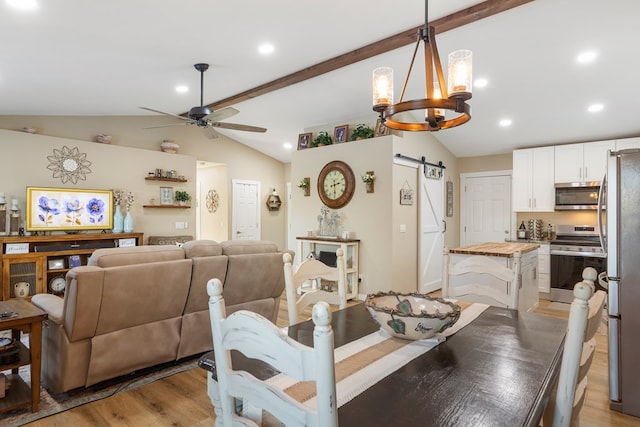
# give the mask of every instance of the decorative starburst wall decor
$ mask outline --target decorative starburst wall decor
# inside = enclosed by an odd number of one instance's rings
[[[92,163],[86,159],[86,153],[81,153],[77,147],[69,148],[63,145],[62,149],[53,149],[53,155],[47,157],[50,163],[46,168],[53,171],[53,178],[60,178],[63,183],[71,182],[75,184],[80,180],[86,180],[86,175],[92,172],[89,167]]]

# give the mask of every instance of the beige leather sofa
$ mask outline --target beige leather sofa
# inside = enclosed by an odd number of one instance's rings
[[[224,295],[229,313],[241,309],[255,311],[276,322],[284,283],[281,253],[274,243],[266,241],[229,241],[220,243],[202,240],[187,242],[181,247],[170,245],[101,249],[95,251],[85,266],[74,268],[66,274],[67,286],[64,299],[50,294],[37,294],[32,299],[33,303],[49,314],[43,333],[42,376],[45,387],[57,393],[88,386],[150,366],[179,359],[212,350],[212,343],[206,282],[215,276],[224,283]]]

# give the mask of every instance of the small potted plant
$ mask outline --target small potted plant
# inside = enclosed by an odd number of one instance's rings
[[[189,193],[185,191],[183,191],[179,190],[175,192],[175,199],[178,203],[179,205],[184,206],[191,200],[191,197]]]
[[[299,182],[297,186],[302,189],[303,189],[305,197],[310,195],[310,179],[309,177],[305,177]]]
[[[361,180],[365,183],[366,187],[367,193],[373,193],[374,191],[374,182],[376,177],[375,176],[373,171],[367,171],[365,174],[361,175]]]
[[[374,134],[374,129],[365,124],[358,124],[353,130],[350,139],[352,141],[356,140],[373,138]]]
[[[314,147],[329,145],[333,143],[331,136],[325,131],[320,131],[316,138],[312,141],[311,146]]]

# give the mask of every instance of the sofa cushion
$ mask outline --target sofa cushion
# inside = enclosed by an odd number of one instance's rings
[[[225,255],[239,255],[248,254],[269,253],[278,251],[277,245],[273,242],[265,240],[232,240],[219,243]]]
[[[91,266],[108,267],[120,266],[177,260],[185,258],[183,250],[175,245],[160,245],[158,246],[139,246],[128,248],[117,248],[99,249],[93,252],[87,261],[87,265]]]
[[[217,256],[222,255],[222,249],[221,245],[217,242],[212,240],[194,240],[185,243],[182,247],[187,258],[203,257],[210,256]]]

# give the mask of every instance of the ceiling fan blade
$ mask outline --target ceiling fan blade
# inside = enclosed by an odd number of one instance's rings
[[[149,111],[165,115],[169,116],[185,121],[190,120],[190,119],[176,114],[164,112],[159,110],[152,109],[147,107],[138,107],[140,108]]]
[[[239,113],[239,111],[232,107],[226,107],[219,110],[216,110],[202,118],[204,119],[202,120],[220,121],[228,118]]]
[[[209,126],[220,128],[244,131],[259,132],[263,133],[268,130],[265,128],[247,125],[223,122],[209,122]]]
[[[205,130],[206,134],[209,139],[215,139],[219,137],[218,131],[217,133],[215,130],[215,129],[209,126],[207,126]]]
[[[175,124],[161,125],[148,127],[142,128],[145,129],[162,128],[167,127],[182,126],[190,124],[191,123],[173,123]]]

